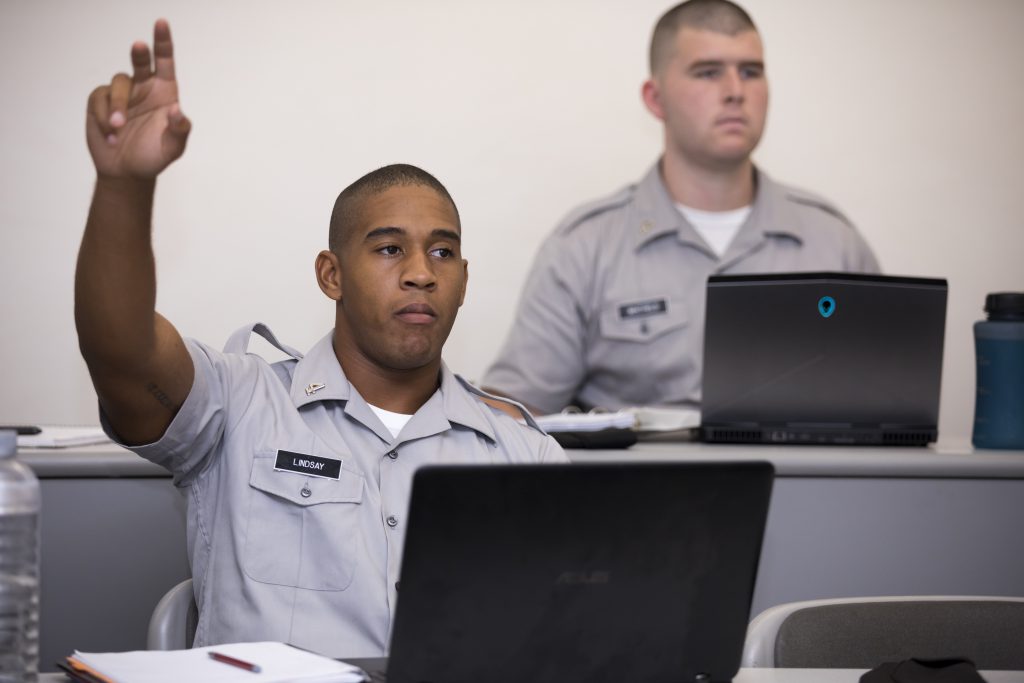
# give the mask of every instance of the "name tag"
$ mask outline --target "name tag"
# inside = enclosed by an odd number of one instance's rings
[[[335,480],[340,478],[342,460],[297,453],[279,449],[274,469],[278,471],[286,471]]]
[[[666,313],[667,309],[667,303],[665,299],[655,299],[632,303],[620,306],[619,311],[620,319],[624,320]]]

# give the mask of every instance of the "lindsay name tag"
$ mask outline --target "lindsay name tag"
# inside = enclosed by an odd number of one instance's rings
[[[279,449],[274,469],[278,471],[286,471],[335,480],[339,480],[342,462],[340,459],[333,459],[281,450]]]

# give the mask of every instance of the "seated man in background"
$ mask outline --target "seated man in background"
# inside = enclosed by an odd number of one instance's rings
[[[879,268],[872,251],[846,217],[824,198],[775,182],[753,164],[751,156],[762,135],[767,113],[768,91],[761,39],[747,12],[728,0],[690,0],[672,8],[658,21],[650,44],[650,78],[642,85],[643,102],[664,127],[664,155],[639,183],[573,211],[541,246],[522,293],[518,311],[506,343],[481,383],[489,390],[519,399],[536,412],[553,413],[568,405],[614,409],[640,405],[700,406],[705,286],[708,275],[815,270],[877,272]]]
[[[262,324],[235,333],[223,353],[182,336],[155,309],[156,280],[151,235],[151,213],[157,176],[183,153],[191,125],[179,106],[170,29],[164,20],[156,22],[152,59],[148,46],[137,42],[131,49],[134,75],[119,74],[89,96],[86,139],[98,175],[76,271],[75,312],[80,345],[97,391],[105,430],[138,454],[171,470],[176,485],[188,491],[188,547],[199,614],[195,645],[232,641],[279,640],[329,655],[376,656],[385,653],[395,604],[412,474],[425,463],[565,462],[563,450],[528,419],[525,426],[484,401],[490,400],[446,368],[440,355],[466,291],[468,271],[460,250],[461,224],[453,199],[433,176],[411,165],[386,166],[359,179],[339,194],[331,217],[328,248],[317,256],[315,268],[319,288],[335,303],[335,327],[305,356],[280,344]],[[254,330],[290,357],[272,365],[245,350]]]

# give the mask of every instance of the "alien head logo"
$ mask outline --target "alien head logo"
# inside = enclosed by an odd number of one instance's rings
[[[834,312],[836,308],[836,301],[830,296],[823,296],[818,302],[818,309],[823,318],[829,318]]]

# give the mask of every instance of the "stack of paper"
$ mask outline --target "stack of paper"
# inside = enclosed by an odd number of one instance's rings
[[[607,429],[633,429],[643,432],[671,432],[697,428],[700,424],[700,411],[692,408],[643,406],[627,408],[613,412],[592,411],[587,413],[577,412],[565,412],[535,417],[538,423],[546,432],[562,432],[566,431],[585,432]]]
[[[688,429],[694,429],[700,426],[701,414],[698,409],[678,407],[651,406],[627,408],[626,411],[636,416],[637,430],[642,431],[672,431]]]
[[[607,429],[634,429],[637,420],[633,414],[623,411],[615,412],[593,412],[589,413],[569,412],[538,416],[535,421],[547,432],[589,432]]]
[[[17,442],[19,448],[59,448],[108,443],[111,441],[99,426],[42,426],[40,433],[31,435],[18,435]]]
[[[278,642],[252,642],[219,645],[185,650],[157,651],[136,651],[117,653],[86,653],[77,651],[67,658],[67,667],[62,667],[73,680],[89,683],[162,683],[177,682],[203,683],[207,682],[230,683],[357,683],[365,680],[362,670],[354,666]],[[211,652],[226,656],[219,660],[212,657]],[[224,659],[235,659],[237,664],[225,663]],[[239,665],[248,664],[248,669]]]

